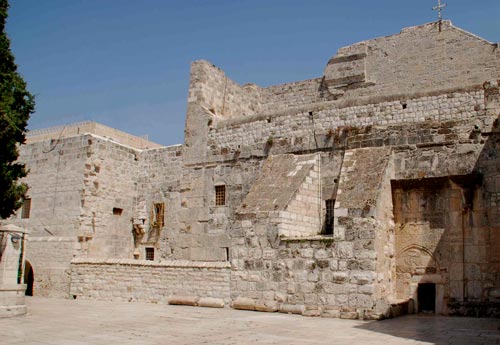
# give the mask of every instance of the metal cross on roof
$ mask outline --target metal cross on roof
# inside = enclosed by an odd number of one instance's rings
[[[443,4],[442,5],[441,0],[438,0],[438,5],[433,7],[432,9],[438,11],[438,21],[442,22],[442,9],[444,9],[447,5],[448,4]]]

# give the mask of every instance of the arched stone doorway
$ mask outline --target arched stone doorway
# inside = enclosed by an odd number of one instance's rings
[[[413,245],[406,248],[397,254],[396,261],[397,293],[398,298],[403,299],[412,299],[415,304],[415,312],[425,311],[440,314],[445,313],[444,298],[446,275],[441,272],[438,262],[428,249],[417,245]]]
[[[31,265],[27,260],[25,263],[24,283],[27,285],[25,295],[29,296],[33,296],[34,273],[33,269]]]

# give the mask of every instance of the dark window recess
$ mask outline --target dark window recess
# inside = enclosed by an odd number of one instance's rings
[[[226,190],[224,185],[219,185],[221,186],[215,186],[215,202],[216,206],[223,206],[225,205],[226,195]]]
[[[31,202],[31,198],[28,198],[24,199],[22,207],[21,218],[29,218],[30,216]]]
[[[155,249],[150,247],[146,248],[145,247],[146,259],[146,260],[153,261],[154,261],[155,251]]]
[[[229,255],[229,247],[223,247],[223,248],[225,251],[226,261],[229,261],[230,258],[229,257],[230,253]]]
[[[123,209],[121,208],[114,207],[113,210],[113,215],[122,215]]]
[[[325,201],[326,212],[325,216],[324,229],[323,234],[326,235],[332,235],[333,233],[334,217],[334,211],[335,199],[330,199]]]

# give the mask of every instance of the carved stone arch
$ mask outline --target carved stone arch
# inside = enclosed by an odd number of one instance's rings
[[[433,253],[427,248],[423,246],[416,244],[411,244],[399,250],[396,255],[396,258],[400,257],[404,253],[413,249],[415,249],[425,253],[430,256],[439,268],[439,261]]]

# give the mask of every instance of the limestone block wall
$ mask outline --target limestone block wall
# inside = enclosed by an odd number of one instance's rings
[[[21,218],[22,210],[18,211],[17,215],[10,218],[8,221],[31,231],[26,258],[34,268],[34,288],[35,294],[42,296],[58,297],[67,296],[69,280],[69,263],[72,257],[79,254],[81,248],[76,242],[79,233],[82,192],[84,186],[83,177],[87,155],[87,139],[83,136],[57,140],[47,140],[20,146],[20,160],[24,162],[30,171],[25,181],[30,187],[27,195],[32,199],[29,218]]]
[[[87,134],[93,134],[110,139],[116,142],[139,149],[144,149],[160,147],[161,145],[155,143],[148,140],[147,137],[138,137],[98,123],[90,121],[86,121],[60,126],[51,127],[49,128],[29,131],[26,135],[28,145],[29,144],[49,140],[57,140]]]
[[[474,87],[471,91],[451,92],[443,89],[443,93],[426,96],[408,95],[390,100],[386,98],[360,100],[350,103],[342,101],[326,103],[319,107],[312,106],[305,109],[297,109],[272,115],[238,120],[227,120],[209,128],[208,136],[209,158],[216,159],[233,157],[235,152],[240,152],[239,157],[244,157],[257,154],[264,155],[269,138],[273,138],[272,153],[297,152],[332,147],[335,143],[335,139],[346,129],[376,126],[386,127],[393,126],[428,123],[433,121],[468,120],[485,114],[484,93],[481,87]],[[393,133],[392,138],[399,140],[399,144],[412,144],[403,136]],[[380,145],[384,142],[375,142],[370,145]],[[445,132],[441,137],[445,140]]]
[[[235,211],[241,204],[246,194],[259,173],[262,162],[257,159],[246,159],[235,163],[231,162],[216,164],[203,164],[185,165],[181,182],[180,207],[177,216],[179,226],[178,230],[173,232],[169,238],[173,252],[173,258],[208,261],[223,261],[228,260],[228,253],[230,245],[229,234],[230,225]],[[226,193],[225,205],[217,206],[215,202],[215,185],[224,185]]]
[[[71,289],[70,294],[76,298],[138,301],[167,303],[170,296],[175,295],[199,297],[210,297],[223,299],[229,305],[230,266],[227,262],[216,263],[212,262],[172,261],[153,262],[142,260],[123,260],[75,259],[71,265]]]
[[[278,111],[283,111],[287,109],[305,105],[333,100],[336,98],[328,92],[323,82],[323,78],[316,78],[308,80],[272,86],[260,89],[260,93],[261,113],[271,114]]]
[[[355,149],[346,153],[344,160],[337,198],[345,207],[337,210],[335,228],[341,228],[333,236],[321,236],[320,222],[323,216],[319,202],[323,202],[318,181],[320,174],[319,163],[321,156],[316,154],[298,156],[288,155],[271,156],[264,165],[260,177],[254,184],[235,215],[236,219],[230,230],[232,243],[231,262],[233,270],[232,275],[231,296],[236,307],[247,309],[294,312],[305,315],[316,315],[352,318],[377,318],[390,314],[391,280],[391,262],[384,262],[390,242],[392,202],[378,196],[379,187],[385,182],[384,193],[389,187],[390,174],[386,174],[391,148]],[[301,221],[297,217],[312,208],[315,213],[310,222],[301,228]],[[353,185],[360,190],[350,201],[349,195],[353,193]],[[306,195],[312,189],[304,187],[316,185],[314,195]],[[369,179],[360,179],[368,170],[371,174]],[[291,215],[295,215],[296,220],[291,220]]]
[[[480,84],[486,80],[495,79],[500,76],[500,54],[496,45],[454,26],[447,20],[404,29],[398,34],[364,41],[340,49],[328,62],[323,77],[304,81],[268,87],[260,89],[260,100],[262,113],[271,113],[285,109],[338,99],[352,100],[369,95],[395,95],[403,93],[424,92],[439,89],[453,88],[458,86]]]
[[[259,110],[259,101],[258,99],[259,87],[251,85],[240,86],[225,75],[223,71],[206,61],[201,60],[192,63],[191,70],[191,81],[189,89],[188,103],[195,100],[199,104],[208,109],[211,114],[220,117],[243,116],[250,115]]]
[[[351,225],[349,235],[343,240],[335,240],[331,237],[279,238],[277,227],[266,220],[278,216],[271,213],[269,215],[257,214],[254,218],[249,215],[242,215],[243,219],[235,223],[232,230],[232,265],[231,296],[234,302],[245,301],[247,309],[290,312],[311,316],[319,316],[353,318],[378,318],[387,311],[378,306],[379,301],[376,295],[377,269],[375,260],[376,256],[374,241],[375,234],[373,221],[369,219],[354,219]]]
[[[371,147],[348,150],[345,153],[336,198],[334,214],[334,239],[339,240],[355,240],[354,246],[355,258],[364,260],[371,259],[376,276],[373,295],[377,302],[375,308],[376,313],[388,316],[391,312],[391,305],[394,301],[394,223],[390,181],[394,177],[393,154],[391,147]],[[361,230],[358,224],[364,224]]]
[[[13,222],[30,229],[32,237],[45,236],[63,236],[76,233],[79,226],[79,218],[81,203],[81,191],[83,187],[83,174],[87,151],[86,139],[81,136],[60,140],[49,140],[21,146],[20,151],[20,160],[25,163],[30,172],[24,181],[30,186],[27,196],[31,198],[30,218],[21,218],[21,211],[11,218]]]
[[[163,259],[173,254],[172,245],[172,238],[178,231],[179,226],[178,219],[178,212],[181,206],[180,195],[180,183],[182,176],[182,145],[176,145],[157,149],[145,150],[140,154],[137,181],[137,188],[138,194],[135,209],[134,220],[143,225],[146,233],[142,240],[143,245],[155,248],[155,259]],[[163,203],[165,208],[163,216],[164,226],[160,228],[155,227],[152,223],[153,209],[155,203]],[[145,258],[144,247],[141,250],[141,259]]]
[[[486,116],[476,118],[475,122],[451,121],[441,123],[436,134],[448,137],[446,145],[423,145],[415,150],[401,148],[395,151],[395,175],[398,180],[392,183],[395,219],[396,296],[414,299],[418,306],[418,295],[419,283],[435,284],[436,294],[436,312],[466,315],[498,315],[499,306],[497,297],[498,289],[498,263],[494,255],[498,224],[496,196],[497,190],[497,141],[499,107],[497,82],[485,83],[485,108],[489,109]]]
[[[278,227],[280,236],[289,237],[312,236],[319,234],[321,232],[322,216],[322,202],[320,182],[320,155],[314,155],[311,160],[302,162],[302,164],[307,164],[312,165],[304,180],[289,201],[285,209],[279,213]],[[301,164],[297,164],[296,170],[301,170]],[[289,177],[296,171],[291,171],[287,177]]]
[[[362,42],[367,45],[366,72],[368,81],[373,82],[372,86],[346,89],[344,97],[357,97],[371,94],[386,95],[410,92],[417,92],[433,90],[440,88],[450,88],[462,85],[482,84],[484,81],[498,78],[500,71],[500,54],[495,45],[452,25],[450,21],[436,22],[414,27],[405,28],[398,34],[378,38]],[[348,47],[339,50],[336,56],[348,56],[352,54]]]
[[[132,224],[137,198],[137,179],[139,164],[139,151],[133,148],[118,144],[108,139],[92,135],[85,135],[84,139],[86,144],[86,151],[84,169],[82,178],[84,186],[81,190],[81,213],[80,218],[79,239],[85,248],[82,254],[91,257],[114,258],[131,258],[133,243]]]
[[[70,268],[69,264],[74,256],[81,252],[82,245],[78,241],[77,236],[56,237],[50,236],[40,236],[36,237],[29,237],[27,243],[26,260],[31,266],[33,270],[33,295],[37,296],[65,298],[68,297],[70,280]]]

